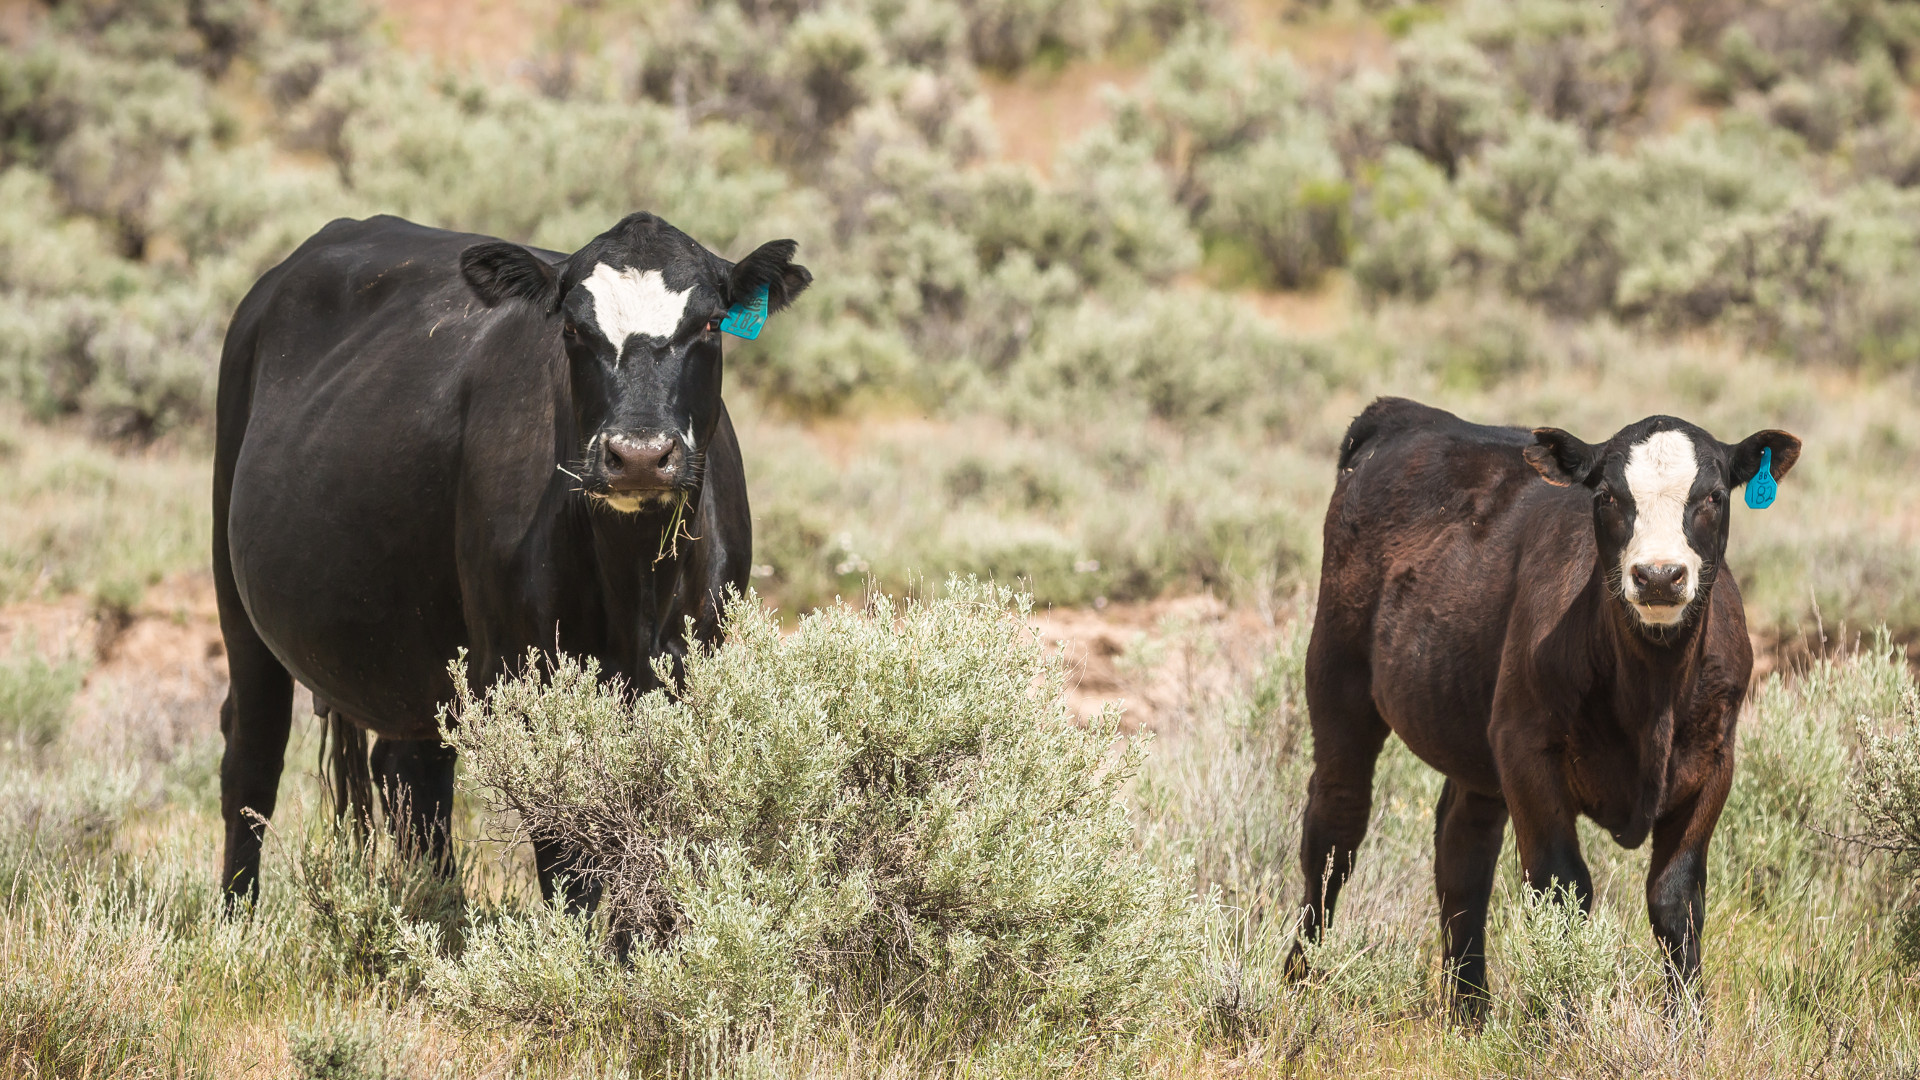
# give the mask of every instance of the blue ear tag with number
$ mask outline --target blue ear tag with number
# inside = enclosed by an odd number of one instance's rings
[[[768,318],[769,285],[762,284],[753,298],[735,305],[730,309],[720,325],[721,330],[747,340],[756,340]]]
[[[1763,448],[1762,456],[1758,471],[1747,483],[1745,489],[1745,504],[1752,509],[1764,509],[1773,503],[1777,495],[1777,483],[1771,473],[1771,448]]]

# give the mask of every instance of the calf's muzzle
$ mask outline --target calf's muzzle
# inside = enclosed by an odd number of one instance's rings
[[[1663,563],[1635,565],[1631,572],[1639,603],[1646,605],[1676,605],[1684,602],[1687,583],[1687,570],[1684,565]]]

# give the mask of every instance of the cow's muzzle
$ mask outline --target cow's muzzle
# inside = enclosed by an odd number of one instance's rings
[[[600,440],[598,470],[608,491],[621,495],[669,492],[678,485],[686,463],[687,453],[684,443],[671,433],[642,437],[613,433]]]

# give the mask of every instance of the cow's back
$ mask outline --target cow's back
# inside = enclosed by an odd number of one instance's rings
[[[215,510],[225,485],[224,521],[234,585],[257,632],[292,674],[377,731],[404,737],[430,736],[435,705],[448,695],[443,665],[467,640],[456,538],[463,499],[476,481],[488,485],[496,504],[529,513],[550,488],[556,389],[564,375],[555,345],[542,348],[521,305],[486,308],[468,290],[457,265],[460,251],[480,238],[379,218],[334,222],[262,279],[237,311],[222,362]],[[471,446],[477,428],[484,428],[485,447]],[[477,459],[499,465],[476,471]]]
[[[1551,537],[1574,535],[1586,511],[1585,493],[1548,486],[1521,456],[1532,436],[1524,429],[1477,425],[1415,402],[1392,398],[1376,401],[1352,423],[1341,449],[1338,478],[1324,525],[1322,574],[1314,635],[1323,670],[1363,671],[1381,717],[1424,759],[1442,772],[1498,789],[1484,735],[1513,605],[1526,584],[1518,579],[1528,549]],[[1568,552],[1568,569],[1581,558],[1577,546]]]

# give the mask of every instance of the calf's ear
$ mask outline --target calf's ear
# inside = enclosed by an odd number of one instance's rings
[[[796,240],[784,239],[765,243],[735,264],[730,275],[730,302],[735,304],[750,301],[762,285],[768,286],[768,314],[783,310],[810,285],[813,278],[807,269],[790,261],[797,250]]]
[[[1534,444],[1523,449],[1523,457],[1546,481],[1556,486],[1591,485],[1597,480],[1600,450],[1557,428],[1544,427],[1533,430]]]
[[[1801,440],[1785,431],[1769,429],[1755,433],[1736,445],[1729,447],[1730,485],[1736,487],[1746,483],[1754,477],[1760,468],[1763,450],[1771,449],[1770,474],[1776,482],[1785,477],[1797,460],[1801,447]]]
[[[553,304],[557,278],[554,270],[525,247],[504,241],[490,241],[469,246],[459,256],[462,274],[475,293],[487,306],[492,307],[510,298],[522,298],[548,307]]]

